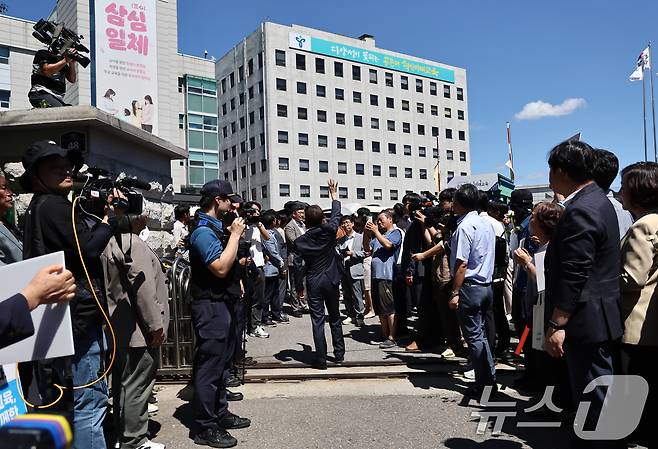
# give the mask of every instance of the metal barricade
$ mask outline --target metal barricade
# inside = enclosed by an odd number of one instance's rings
[[[178,256],[173,262],[167,272],[170,300],[169,299],[170,319],[167,340],[163,344],[161,350],[161,363],[158,376],[183,376],[191,374],[194,352],[194,332],[191,319],[190,299],[188,293],[190,278],[190,264],[182,256]]]

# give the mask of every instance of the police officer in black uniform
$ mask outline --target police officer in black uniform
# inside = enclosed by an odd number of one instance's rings
[[[244,220],[231,213],[234,203],[240,202],[239,197],[235,195],[229,182],[221,180],[207,182],[201,189],[200,208],[196,227],[190,234],[190,260],[191,268],[190,291],[192,298],[192,317],[196,338],[196,350],[194,362],[194,405],[198,430],[193,440],[197,444],[221,448],[236,446],[237,442],[226,430],[249,427],[251,421],[228,412],[226,394],[227,366],[234,352],[235,339],[236,307],[241,295],[240,277],[241,273],[238,257],[239,240],[245,228]],[[221,220],[230,216],[232,223],[227,227]]]

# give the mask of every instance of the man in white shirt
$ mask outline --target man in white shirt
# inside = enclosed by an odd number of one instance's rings
[[[175,220],[172,232],[173,236],[171,244],[171,248],[178,253],[182,252],[184,247],[184,240],[188,233],[188,224],[190,220],[190,209],[189,205],[177,205],[174,209],[174,214]]]

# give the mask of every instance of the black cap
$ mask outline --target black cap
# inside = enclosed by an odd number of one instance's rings
[[[44,140],[32,143],[22,157],[22,162],[25,172],[19,179],[20,184],[28,193],[32,188],[31,183],[29,178],[29,174],[39,160],[49,156],[56,155],[67,158],[73,163],[73,171],[76,172],[84,165],[84,159],[82,153],[78,150],[70,150],[60,147],[56,142]]]
[[[243,201],[241,197],[233,192],[231,184],[227,181],[216,179],[217,180],[210,181],[204,184],[200,192],[202,196],[218,197],[216,196],[226,197],[233,203],[240,203]]]
[[[533,197],[531,191],[526,189],[518,189],[513,191],[512,192],[510,198],[510,204],[526,205],[528,204],[532,205],[533,201]]]

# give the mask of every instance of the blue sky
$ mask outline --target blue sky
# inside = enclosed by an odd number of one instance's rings
[[[179,0],[179,48],[184,53],[202,55],[205,49],[218,58],[265,20],[286,24],[294,23],[351,36],[367,33],[376,36],[377,46],[466,68],[468,80],[472,173],[502,171],[507,155],[505,123],[511,121],[517,184],[533,184],[547,181],[546,155],[552,146],[579,131],[583,132],[583,139],[594,146],[611,150],[619,156],[622,166],[643,158],[641,84],[627,81],[638,55],[650,39],[658,39],[655,22],[658,11],[658,1],[625,1],[555,0],[549,2],[464,0],[460,1],[417,0],[410,2],[387,0],[336,0],[329,2],[275,0],[252,0],[245,2],[214,0]],[[54,0],[6,0],[10,15],[34,19],[47,15],[55,4]],[[573,113],[525,121],[515,118],[527,103],[538,101],[560,106],[566,99],[576,99],[553,111]],[[648,104],[647,119],[650,156],[653,152],[650,108]]]

